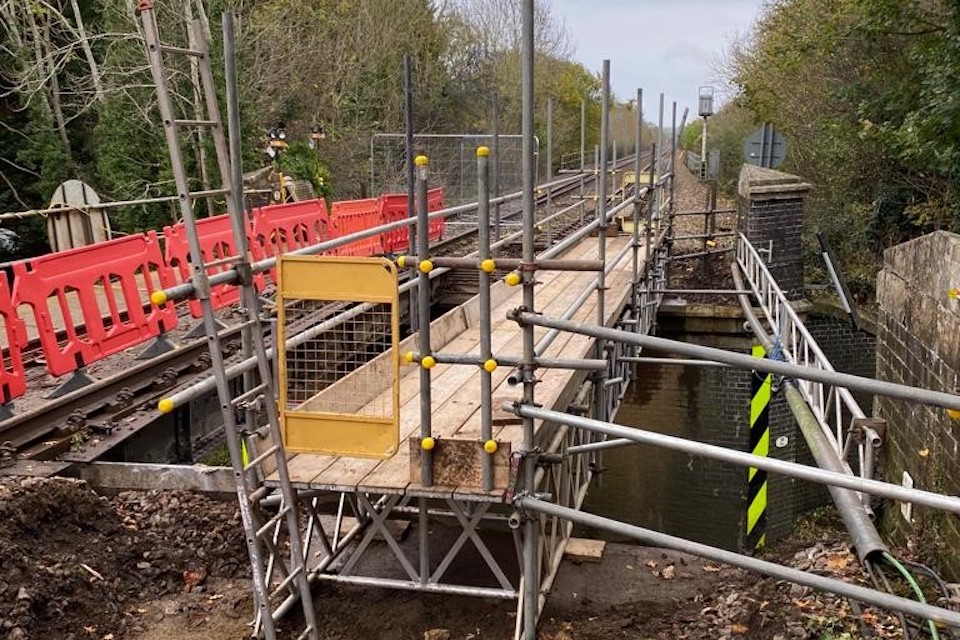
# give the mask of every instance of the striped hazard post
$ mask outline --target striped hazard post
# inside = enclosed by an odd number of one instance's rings
[[[750,436],[750,450],[753,455],[767,457],[769,450],[769,405],[771,397],[771,375],[762,375],[755,371],[751,375]],[[765,545],[765,539],[767,498],[767,471],[751,467],[748,474],[747,547],[751,552]],[[753,357],[763,358],[765,354],[763,346],[753,346]]]

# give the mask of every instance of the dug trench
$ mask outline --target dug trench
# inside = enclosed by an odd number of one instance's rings
[[[252,606],[247,557],[234,501],[179,491],[122,492],[111,496],[98,495],[82,482],[65,479],[7,479],[0,482],[0,637],[9,639],[120,640],[198,639],[221,640],[249,637]],[[853,609],[846,600],[666,550],[623,544],[608,544],[600,562],[564,562],[540,623],[540,637],[547,640],[755,638],[773,640],[816,638],[903,637],[897,619],[881,611]],[[322,640],[471,640],[512,638],[516,620],[513,602],[319,585],[315,591]],[[826,510],[798,526],[795,534],[767,553],[771,560],[862,584],[866,581],[832,512]],[[281,630],[281,638],[295,637],[296,618],[291,618]]]

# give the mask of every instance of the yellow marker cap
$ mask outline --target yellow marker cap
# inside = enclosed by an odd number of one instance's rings
[[[498,449],[498,444],[495,440],[491,439],[484,442],[483,449],[489,454],[494,454]]]
[[[409,351],[405,353],[404,358],[407,363],[413,363],[415,359],[415,355],[413,351]]]
[[[498,364],[496,360],[491,358],[487,360],[483,363],[483,368],[486,372],[490,373],[494,372],[497,368]]]
[[[397,265],[401,268],[405,268],[406,266],[406,260],[407,256],[405,255],[401,255],[396,259]]]
[[[420,445],[424,451],[430,451],[434,449],[436,442],[434,438],[429,436],[422,438]]]
[[[164,290],[156,290],[151,293],[150,298],[151,302],[157,306],[163,306],[168,301],[168,297]]]
[[[424,260],[419,263],[419,270],[424,273],[430,273],[433,268],[433,263],[429,260]]]
[[[171,413],[175,409],[174,401],[170,398],[164,398],[159,401],[157,407],[159,412],[165,414]]]
[[[960,289],[956,288],[951,288],[948,292],[948,296],[953,299],[959,298],[957,297],[960,296]]]
[[[504,280],[507,286],[515,286],[521,283],[521,277],[519,273],[515,272],[510,272],[512,273],[507,274]]]
[[[481,145],[476,149],[476,155],[480,157],[486,157],[490,155],[490,150],[487,146]]]
[[[480,268],[483,272],[488,273],[492,273],[496,269],[496,265],[494,260],[490,259],[484,259],[480,264]]]
[[[960,410],[951,409],[947,409],[947,413],[950,418],[954,420],[960,420]]]
[[[424,166],[429,164],[429,158],[425,155],[421,154],[416,157],[414,161],[416,166]]]
[[[436,365],[436,361],[434,357],[429,355],[421,358],[420,362],[421,366],[425,369],[432,369]]]

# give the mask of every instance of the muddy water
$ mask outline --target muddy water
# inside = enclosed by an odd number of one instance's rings
[[[731,549],[738,547],[743,505],[743,486],[736,471],[719,464],[661,448],[644,445],[634,445],[604,451],[602,478],[590,488],[584,510],[646,528]],[[642,367],[624,399],[615,420],[619,424],[701,441],[716,442],[718,438],[736,440],[741,436],[736,428],[718,433],[715,425],[732,417],[720,406],[724,387],[730,384],[722,371],[682,366],[650,366]],[[620,539],[604,532],[589,530],[582,533],[608,539]]]

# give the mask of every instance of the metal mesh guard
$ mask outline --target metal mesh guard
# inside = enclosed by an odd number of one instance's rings
[[[385,259],[317,256],[288,256],[279,258],[278,342],[286,347],[280,350],[279,369],[281,423],[287,451],[353,457],[387,458],[397,453],[399,433],[399,313],[397,271],[393,263]]]

